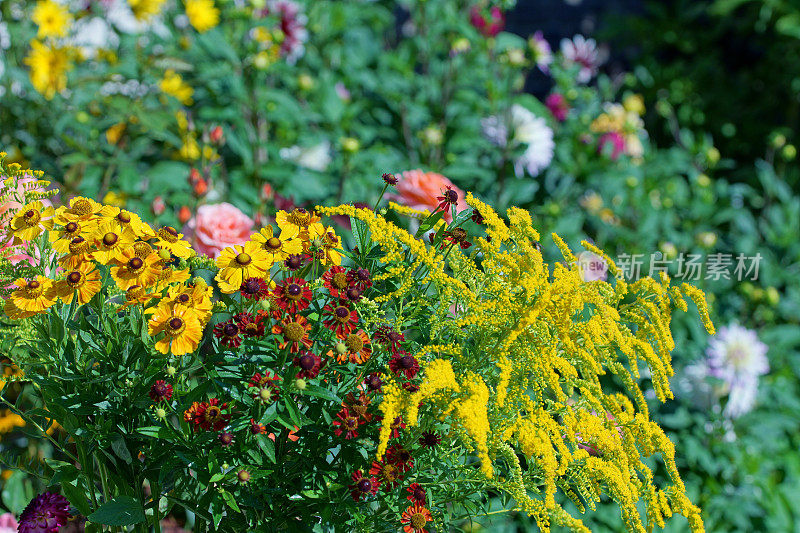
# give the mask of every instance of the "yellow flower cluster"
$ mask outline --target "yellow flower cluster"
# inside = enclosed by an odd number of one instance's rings
[[[213,0],[186,0],[185,3],[186,14],[190,23],[198,32],[203,33],[215,27],[219,24],[220,14],[219,9],[216,8]]]
[[[606,495],[618,502],[625,523],[630,531],[644,531],[660,525],[675,512],[686,516],[693,531],[704,530],[698,508],[688,500],[674,460],[675,448],[659,426],[650,420],[638,369],[648,367],[653,391],[661,402],[673,397],[668,382],[673,373],[670,352],[675,346],[669,329],[673,308],[686,310],[685,295],[696,303],[708,332],[713,332],[702,292],[691,286],[671,287],[668,276],[629,284],[620,278],[583,282],[573,253],[558,235],[552,236],[565,262],[548,265],[541,256],[538,235],[527,212],[513,208],[508,211],[508,225],[487,205],[468,194],[467,203],[482,214],[489,239],[478,238],[471,254],[442,254],[370,210],[344,206],[317,209],[327,215],[347,215],[363,221],[384,254],[382,260],[389,266],[384,277],[400,288],[383,296],[383,301],[405,298],[413,288],[429,285],[436,295],[424,294],[427,301],[437,302],[430,318],[430,345],[416,353],[423,367],[423,382],[416,392],[408,391],[387,375],[380,409],[384,416],[377,454],[380,459],[387,449],[392,420],[401,415],[409,426],[420,425],[420,416],[434,416],[445,423],[477,457],[487,483],[510,494],[545,532],[554,524],[580,531],[588,531],[579,519],[571,516],[559,505],[558,491],[574,501],[579,509],[591,508]],[[669,486],[659,488],[645,459],[659,453],[670,480]],[[605,253],[587,243],[586,248],[605,258],[615,277],[620,271]],[[527,458],[524,472],[520,464],[518,453]],[[645,512],[640,515],[639,502],[643,499]]]

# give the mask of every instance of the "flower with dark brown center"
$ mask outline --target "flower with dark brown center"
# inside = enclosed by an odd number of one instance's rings
[[[84,277],[83,273],[79,271],[73,271],[68,274],[66,278],[67,284],[73,288],[77,288],[81,286],[83,281]]]
[[[365,379],[365,383],[370,391],[380,391],[382,387],[382,381],[379,376],[375,373],[368,375]]]
[[[441,438],[436,432],[430,431],[424,431],[419,439],[419,442],[423,447],[432,448],[436,446],[441,442]]]
[[[114,246],[118,242],[119,238],[117,234],[112,232],[108,232],[103,236],[102,241],[103,245],[107,247]]]
[[[164,332],[169,336],[173,337],[181,334],[185,328],[185,323],[181,318],[177,317],[172,317],[167,323],[167,327]]]
[[[416,358],[409,354],[398,350],[392,357],[389,362],[389,366],[392,372],[396,374],[403,374],[408,379],[413,379],[419,371],[420,367]]]
[[[361,291],[354,287],[352,287],[347,289],[345,294],[348,300],[355,302],[359,301],[361,298]]]
[[[228,447],[232,445],[234,439],[232,434],[228,432],[223,432],[218,435],[218,439],[222,447]]]
[[[289,277],[275,287],[273,294],[276,303],[280,308],[293,314],[299,313],[305,309],[310,305],[313,295],[310,287],[307,281],[301,278]]]
[[[149,394],[149,397],[155,402],[168,401],[172,398],[173,390],[172,385],[168,383],[163,380],[157,380],[151,387]]]
[[[309,355],[310,354],[305,354],[299,358],[299,366],[304,370],[309,370],[314,367],[315,362],[313,356]]]
[[[294,254],[288,256],[286,260],[284,261],[284,265],[290,270],[296,270],[302,267],[304,263],[304,260],[302,256]]]
[[[427,495],[424,489],[417,483],[412,483],[406,490],[410,495],[406,497],[410,501],[421,504],[425,504]]]
[[[250,473],[248,471],[244,470],[240,470],[237,474],[237,478],[239,482],[239,483],[244,484],[248,483],[250,481],[251,477]]]
[[[34,280],[29,280],[26,285],[29,290],[34,291],[40,288],[41,284],[38,281]]]
[[[435,212],[441,209],[443,211],[447,213],[451,205],[456,205],[458,201],[458,193],[450,186],[444,186],[446,187],[444,191],[442,191],[442,196],[438,196],[436,199],[440,201],[437,207],[434,211]]]
[[[345,440],[354,438],[358,436],[357,430],[359,426],[359,419],[347,408],[345,407],[338,412],[333,422],[335,428],[334,432],[336,436],[340,436],[344,435]]]
[[[126,211],[122,210],[117,214],[116,219],[119,221],[124,224],[126,224],[130,223],[132,219],[130,213]]]
[[[241,345],[242,340],[239,335],[240,331],[239,327],[232,319],[225,322],[220,323],[215,326],[213,330],[214,336],[219,339],[223,345],[235,348]]]
[[[71,239],[69,246],[69,250],[71,254],[76,255],[87,252],[90,246],[88,242],[83,237],[79,236]]]
[[[174,243],[178,241],[179,237],[179,233],[173,228],[169,226],[165,226],[160,229],[157,233],[158,237],[163,240],[170,243]]]
[[[373,495],[378,491],[379,483],[375,477],[365,476],[361,470],[355,470],[351,476],[353,483],[348,486],[350,490],[352,498],[356,501],[358,501],[363,497]]]
[[[290,299],[296,300],[301,296],[302,290],[299,285],[295,284],[289,284],[286,288],[286,293]]]
[[[80,232],[80,225],[75,222],[68,222],[64,227],[64,232],[69,235],[71,235]]]
[[[176,299],[176,301],[182,304],[186,304],[190,299],[189,295],[185,293],[179,295]]]
[[[134,272],[140,269],[144,266],[144,261],[138,257],[134,257],[128,260],[127,265],[128,270]]]
[[[235,258],[236,263],[242,266],[244,266],[249,265],[252,261],[252,259],[249,254],[243,252],[238,254],[237,254]]]
[[[243,297],[249,299],[257,299],[261,300],[267,298],[269,295],[269,284],[263,278],[252,277],[244,280],[240,289],[240,291]]]
[[[273,236],[265,241],[264,247],[272,251],[279,251],[282,247],[282,241],[278,238]]]

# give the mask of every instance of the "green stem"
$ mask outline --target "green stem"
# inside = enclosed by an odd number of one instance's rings
[[[373,211],[377,212],[378,207],[388,187],[388,183],[386,184],[385,184],[380,195],[373,208]]]
[[[93,457],[97,464],[100,473],[102,490],[103,491],[104,503],[108,502],[110,498],[110,493],[107,476],[107,471],[105,466],[93,453]]]
[[[100,506],[97,500],[95,488],[95,474],[93,465],[89,463],[85,447],[81,441],[76,441],[76,445],[80,460],[81,468],[86,472],[89,485],[88,489],[90,493],[91,499],[95,510]]]
[[[154,525],[154,533],[161,533],[160,520],[160,514],[159,505],[161,494],[161,489],[160,485],[156,482],[151,481],[150,484],[151,490],[151,494],[153,499],[154,505],[153,509]]]

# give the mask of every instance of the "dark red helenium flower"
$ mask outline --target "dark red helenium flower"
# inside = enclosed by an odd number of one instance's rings
[[[394,354],[389,362],[389,366],[392,372],[396,374],[402,373],[407,379],[412,379],[416,376],[420,369],[419,363],[416,358],[409,354],[401,351],[399,351]]]
[[[355,501],[359,501],[363,497],[375,494],[379,488],[379,484],[376,478],[372,476],[364,476],[362,470],[357,470],[350,476],[354,483],[348,486],[352,496]]]
[[[157,380],[152,386],[149,393],[149,397],[155,402],[168,401],[171,399],[173,391],[172,385],[168,383],[163,380]]]
[[[243,281],[240,290],[240,292],[244,298],[251,299],[264,299],[268,297],[270,292],[269,285],[265,279],[255,277],[251,277]]]
[[[69,503],[67,499],[60,495],[46,492],[35,497],[22,512],[19,521],[18,531],[22,533],[57,533],[60,527],[66,524],[70,516],[69,509]]]

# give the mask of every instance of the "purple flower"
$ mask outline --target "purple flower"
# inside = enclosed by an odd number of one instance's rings
[[[46,492],[33,499],[23,511],[19,520],[19,533],[57,533],[60,527],[66,524],[70,516],[69,509],[69,502],[61,495]]]
[[[529,46],[531,50],[533,59],[539,69],[545,74],[549,74],[549,66],[553,60],[553,56],[551,48],[549,44],[545,39],[541,31],[537,31],[529,39]]]
[[[604,50],[599,50],[594,39],[587,39],[581,35],[577,35],[570,39],[562,39],[560,45],[563,58],[567,66],[578,65],[580,68],[576,79],[580,83],[587,83],[597,74],[599,66],[604,62],[607,54]]]

